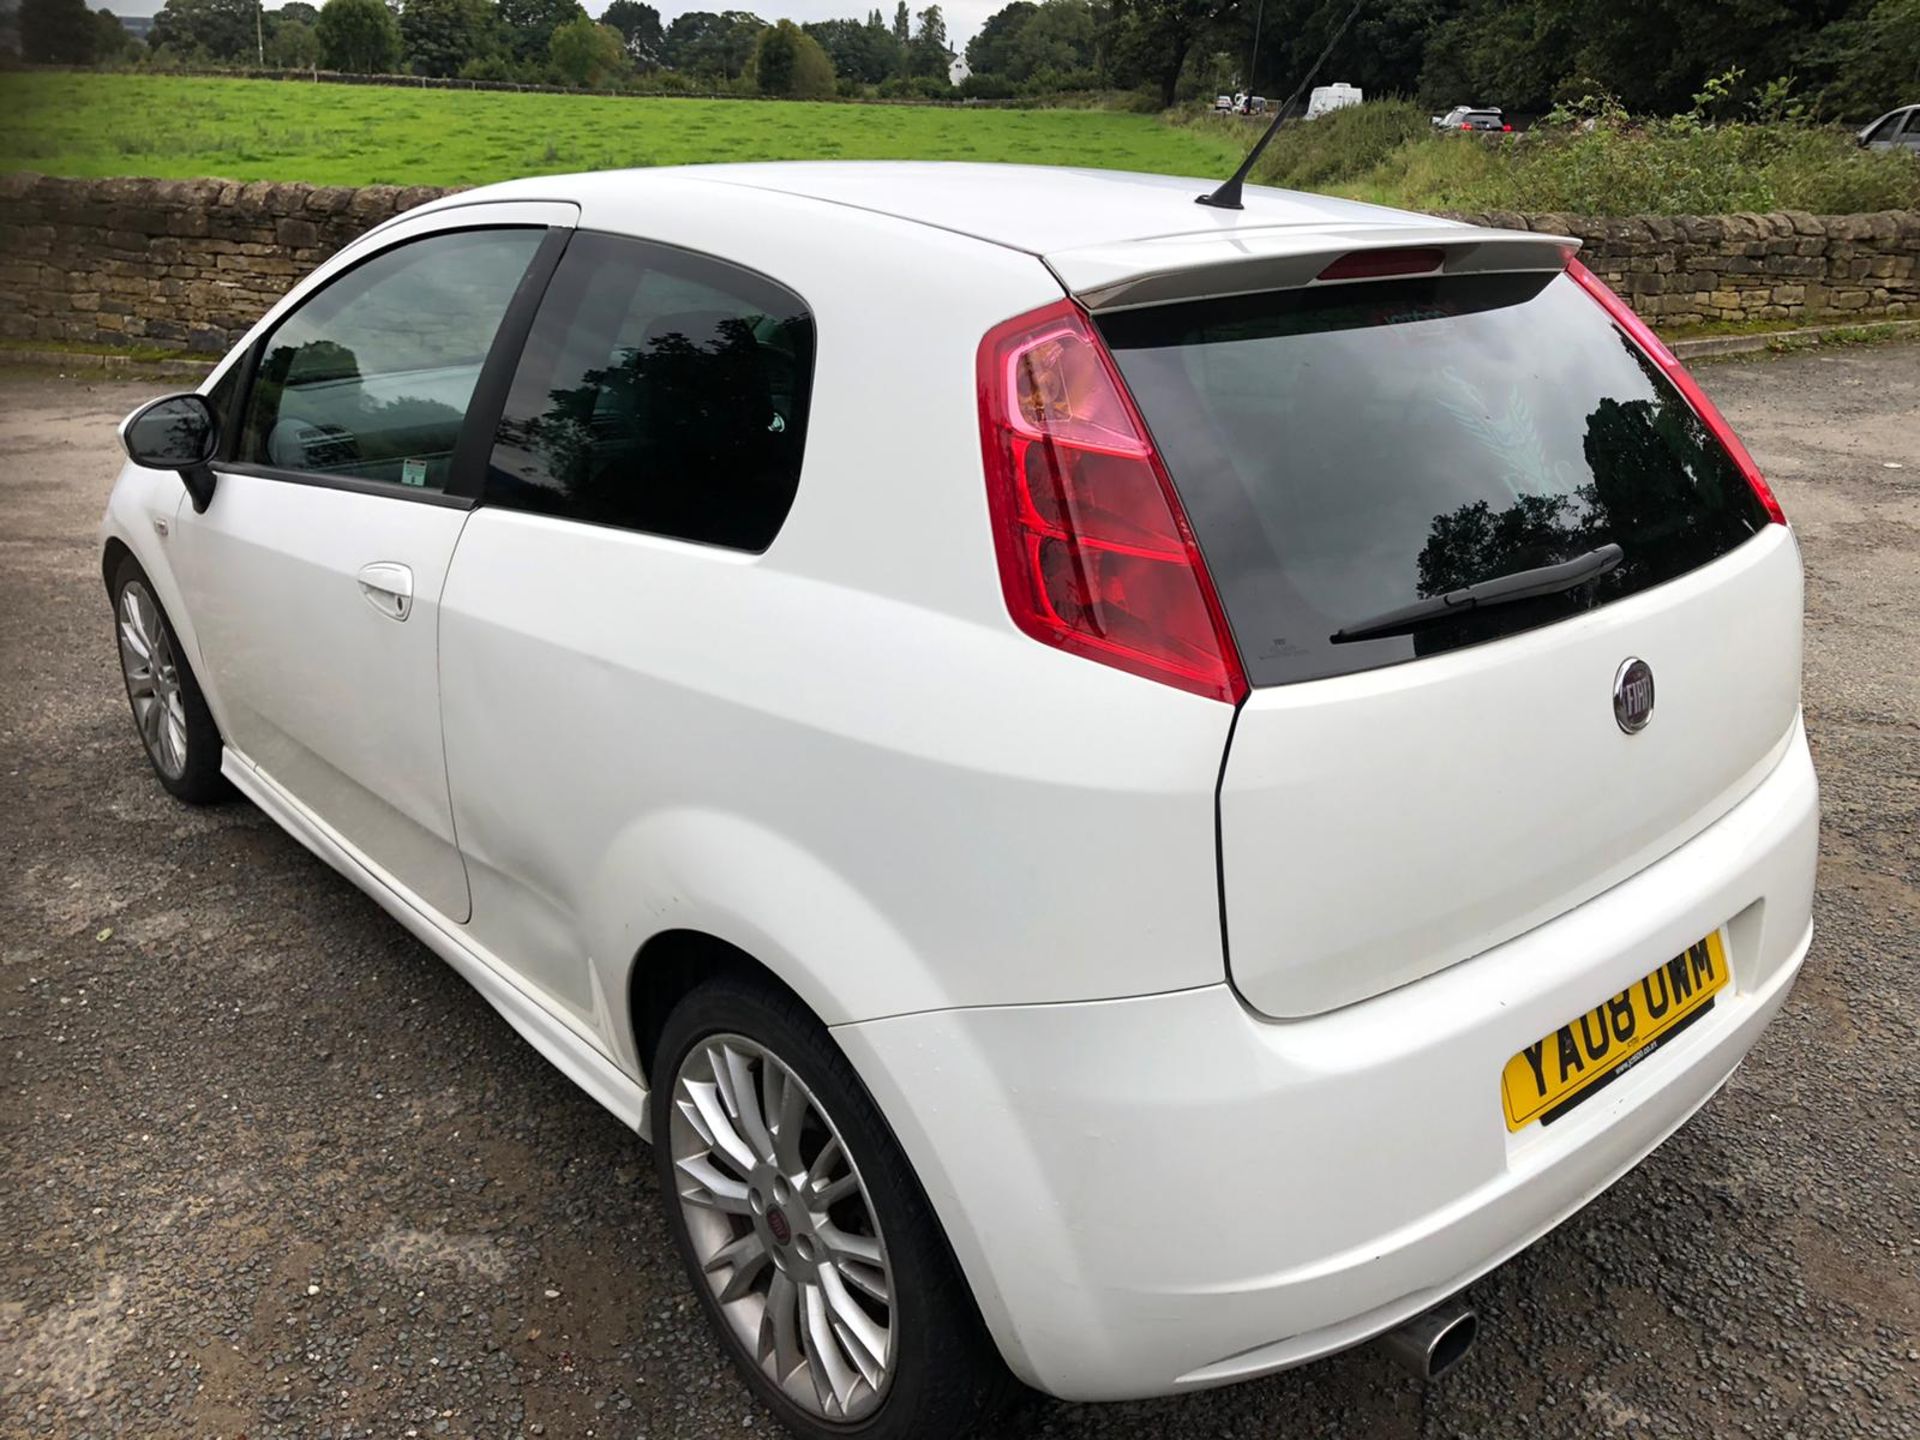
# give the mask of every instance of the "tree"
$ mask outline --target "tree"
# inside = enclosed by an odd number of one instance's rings
[[[403,58],[411,73],[436,77],[457,76],[469,62],[491,55],[498,47],[494,10],[487,0],[406,0],[399,22]]]
[[[306,0],[289,0],[289,3],[282,5],[279,9],[268,12],[269,27],[282,23],[295,22],[312,26],[317,24],[319,11],[317,7]]]
[[[1040,8],[1033,0],[1012,0],[1012,2],[990,16],[967,44],[966,55],[969,71],[975,75],[1012,77],[1011,72],[1015,63],[1015,44],[1022,30]]]
[[[611,26],[620,32],[629,58],[638,67],[645,70],[657,68],[662,62],[664,33],[659,13],[655,7],[640,0],[613,0],[601,17],[603,23]]]
[[[587,15],[577,0],[498,0],[498,20],[505,33],[507,46],[518,60],[539,64],[549,58],[552,37],[560,26]]]
[[[314,25],[295,19],[278,18],[274,24],[267,42],[267,57],[270,64],[278,68],[293,69],[306,69],[316,67],[320,59],[320,48]]]
[[[834,68],[825,51],[815,39],[790,20],[782,20],[761,32],[753,62],[756,88],[763,94],[802,98],[821,98],[833,95],[835,87]]]
[[[139,47],[139,43],[128,31],[117,15],[104,7],[94,12],[94,64],[130,58]]]
[[[1212,28],[1228,11],[1234,0],[1128,0],[1121,23],[1115,64],[1157,85],[1163,106],[1172,106],[1183,67],[1197,39]]]
[[[554,29],[550,40],[549,55],[554,67],[574,86],[598,88],[626,70],[627,60],[624,38],[619,31],[610,26],[597,23],[583,13]]]
[[[919,27],[908,48],[906,69],[909,76],[918,76],[949,83],[954,54],[948,42],[944,18],[938,4],[933,4],[918,15]]]
[[[903,55],[910,43],[911,36],[910,25],[910,14],[906,0],[897,0],[897,5],[892,25],[892,34]]]
[[[819,43],[839,77],[867,84],[877,84],[898,73],[903,61],[892,33],[877,11],[872,11],[865,23],[850,18],[807,23],[801,28]]]
[[[688,74],[731,82],[742,74],[753,56],[761,31],[768,27],[765,21],[748,12],[686,12],[676,17],[667,29],[663,49],[665,65]]]
[[[316,31],[322,62],[329,69],[358,73],[392,73],[398,67],[401,45],[398,25],[383,0],[327,0],[319,14]]]
[[[87,10],[84,0],[21,0],[18,21],[22,57],[33,63],[84,65],[94,63],[99,38],[95,17]]]
[[[167,0],[154,21],[149,37],[150,46],[189,56],[199,55],[217,61],[229,62],[256,57],[256,0]]]
[[[1096,22],[1089,0],[1047,0],[1041,5],[1028,0],[1015,0],[989,18],[967,47],[968,68],[972,74],[1002,78],[1018,86],[1043,73],[1056,79],[1097,69]]]

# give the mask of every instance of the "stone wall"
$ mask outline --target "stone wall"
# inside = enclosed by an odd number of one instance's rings
[[[1920,318],[1920,211],[1894,211],[1836,216],[1791,212],[1700,217],[1593,217],[1495,212],[1456,215],[1471,223],[1575,236],[1583,241],[1582,260],[1657,327],[1720,321],[1770,320],[1787,325],[1815,321]]]
[[[431,187],[317,187],[299,184],[129,179],[72,180],[15,174],[0,176],[0,338],[118,346],[151,346],[213,354],[227,350],[298,278],[365,230],[446,192]]]
[[[223,351],[300,276],[368,227],[446,192],[428,187],[317,187],[287,183],[123,179],[73,180],[16,174],[0,176],[0,338],[112,346],[146,345],[211,354]],[[1756,319],[1789,324],[1829,319],[1920,318],[1920,212],[1827,217],[1802,214],[1612,218],[1496,213],[1459,216],[1477,223],[1578,236],[1586,262],[1657,325]]]

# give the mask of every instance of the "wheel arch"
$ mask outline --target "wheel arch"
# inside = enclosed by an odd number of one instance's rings
[[[101,574],[103,584],[111,598],[115,574],[125,559],[132,558],[139,563],[130,546],[117,535],[108,535],[102,547],[101,558]]]
[[[819,1018],[811,1006],[771,968],[740,947],[704,930],[678,927],[656,933],[641,946],[629,967],[626,1000],[633,1045],[642,1075],[651,1084],[659,1039],[669,1013],[686,995],[708,980],[729,975],[750,979],[794,1000]]]

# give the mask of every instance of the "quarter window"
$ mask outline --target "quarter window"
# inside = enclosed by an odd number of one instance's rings
[[[235,459],[269,467],[391,483],[400,487],[443,490],[466,409],[499,324],[544,233],[538,227],[442,233],[397,245],[350,270],[282,320],[267,340],[251,393]]]
[[[796,295],[761,275],[709,258],[643,241],[583,231],[575,235],[551,283],[511,387],[489,466],[485,503],[755,552],[770,545],[793,502],[801,466],[814,354],[813,318]]]

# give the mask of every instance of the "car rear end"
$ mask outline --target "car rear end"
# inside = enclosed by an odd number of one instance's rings
[[[1121,1398],[1242,1379],[1345,1347],[1430,1308],[1604,1190],[1714,1094],[1782,1003],[1809,945],[1818,795],[1799,714],[1801,579],[1797,544],[1749,456],[1689,376],[1560,239],[1412,223],[1400,227],[1220,232],[1083,248],[1045,257],[1070,297],[998,327],[980,343],[979,385],[985,478],[1008,614],[1035,642],[1233,707],[1216,800],[1225,984],[1141,998],[898,1016],[839,1031],[921,1173],[1007,1357],[1028,1381],[1066,1398]],[[1493,599],[1505,577],[1562,572],[1599,555],[1587,579]]]

